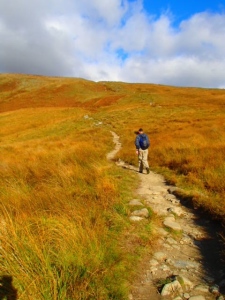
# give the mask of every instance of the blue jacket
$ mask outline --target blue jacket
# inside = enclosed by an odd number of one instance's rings
[[[145,150],[149,148],[150,144],[149,138],[148,138],[147,134],[143,133],[144,134],[138,134],[135,140],[135,143],[136,149],[140,149]],[[146,147],[145,148],[142,144],[141,146],[141,141],[142,137],[146,139],[147,143]]]

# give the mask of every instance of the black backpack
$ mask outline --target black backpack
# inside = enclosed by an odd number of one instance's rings
[[[142,150],[145,150],[150,146],[148,138],[146,134],[141,134],[140,136],[139,143]]]

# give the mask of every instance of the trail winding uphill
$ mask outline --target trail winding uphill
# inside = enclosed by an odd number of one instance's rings
[[[189,208],[182,203],[173,193],[177,188],[167,185],[162,176],[151,171],[149,175],[137,173],[140,179],[140,185],[137,191],[137,195],[136,199],[131,199],[129,205],[138,205],[143,208],[132,212],[130,217],[131,221],[138,222],[142,227],[142,220],[148,216],[148,210],[145,208],[150,207],[159,216],[162,221],[162,226],[156,229],[159,234],[157,246],[153,255],[149,253],[149,256],[144,258],[138,267],[138,275],[132,285],[129,300],[149,300],[162,299],[181,300],[185,299],[196,300],[224,299],[225,275],[225,271],[220,256],[221,248],[217,225],[212,221],[201,215],[198,211],[193,208]],[[115,149],[107,155],[107,159],[112,159],[119,150],[121,146],[118,135],[112,132],[113,140],[115,144]],[[133,172],[137,172],[137,168],[126,164],[120,160],[116,164]]]

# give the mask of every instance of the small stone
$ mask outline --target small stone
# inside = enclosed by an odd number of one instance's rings
[[[168,210],[173,213],[177,215],[178,216],[180,216],[184,214],[184,212],[182,208],[178,207],[171,207],[173,208],[169,208]]]
[[[154,254],[154,258],[158,260],[158,261],[162,261],[166,259],[166,254],[162,252],[157,252]]]
[[[173,262],[169,257],[167,260],[166,258],[166,263],[170,265],[174,264],[173,263]]]
[[[162,270],[165,272],[166,271],[170,271],[170,269],[167,265],[163,264],[165,265],[161,265],[160,268]]]
[[[167,296],[177,292],[182,292],[183,290],[182,291],[182,287],[179,282],[179,281],[176,280],[170,283],[166,284],[165,284],[161,292],[162,297],[163,296]]]
[[[160,263],[155,259],[151,259],[149,263],[151,267],[152,266],[156,266]]]
[[[167,194],[165,197],[165,199],[169,201],[177,199],[175,198],[177,197],[171,194]]]
[[[184,299],[189,299],[190,297],[191,296],[187,293],[184,293],[183,295]]]
[[[139,221],[140,221],[144,219],[144,218],[137,216],[131,216],[130,219],[132,221],[136,221],[134,222]]]
[[[181,231],[182,229],[180,225],[180,224],[177,223],[173,221],[167,220],[165,220],[163,224],[167,227],[172,229],[176,231]]]
[[[180,240],[180,244],[192,244],[193,243],[191,238],[189,237],[183,237],[181,241]]]
[[[180,250],[180,246],[176,245],[172,245],[173,248],[179,250]]]
[[[172,249],[172,247],[170,245],[166,244],[164,244],[164,247],[168,250]]]
[[[209,291],[209,287],[206,285],[200,284],[198,285],[193,289],[198,291],[201,292],[208,292]]]
[[[133,216],[140,216],[138,217],[148,218],[149,217],[149,213],[147,208],[142,208],[144,209],[136,210],[130,214]]]
[[[191,300],[206,300],[204,296],[200,295],[195,295],[197,296],[192,296],[188,299]]]
[[[180,204],[180,200],[176,199],[172,201],[172,204]]]
[[[175,216],[173,214],[169,214],[165,219],[164,221],[170,221],[175,222]]]
[[[221,295],[217,297],[216,300],[224,300],[224,299],[223,295]]]
[[[177,241],[172,238],[169,237],[169,239],[168,237],[166,241],[171,245],[177,244]]]
[[[181,190],[179,188],[175,187],[169,187],[167,191],[171,194],[173,194],[175,192]]]
[[[153,275],[158,271],[157,267],[152,267],[150,270],[151,274],[153,274]]]

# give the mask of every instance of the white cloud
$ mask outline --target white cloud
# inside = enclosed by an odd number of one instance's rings
[[[224,87],[225,69],[225,61],[224,57],[225,47],[224,41],[225,29],[225,14],[198,13],[180,23],[179,27],[174,28],[170,14],[165,14],[156,19],[145,12],[141,0],[129,2],[128,0],[112,0],[108,1],[96,0],[91,1],[87,0],[80,1],[66,0],[19,0],[13,3],[7,0],[0,0],[0,11],[4,13],[0,17],[0,37],[1,41],[0,54],[0,72],[11,72],[49,75],[82,77],[93,80],[116,80],[134,82],[144,82],[188,86],[217,87]]]

